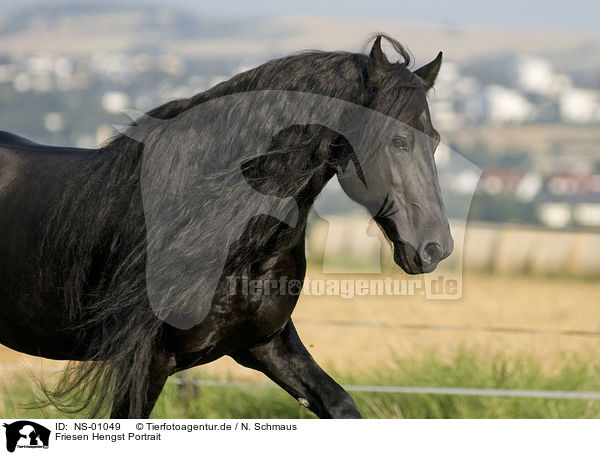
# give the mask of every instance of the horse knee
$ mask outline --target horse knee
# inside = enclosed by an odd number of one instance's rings
[[[354,401],[348,393],[341,389],[339,393],[328,395],[324,401],[320,400],[316,397],[306,398],[302,397],[298,398],[300,404],[308,408],[321,418],[334,418],[338,419],[363,418]]]

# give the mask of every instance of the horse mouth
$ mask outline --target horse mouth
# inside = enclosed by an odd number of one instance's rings
[[[408,274],[415,275],[432,272],[437,266],[437,262],[425,267],[423,265],[417,250],[408,243],[398,241],[393,243],[393,254],[394,262]]]

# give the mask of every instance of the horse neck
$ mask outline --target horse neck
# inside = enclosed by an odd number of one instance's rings
[[[296,199],[299,209],[300,216],[299,219],[299,223],[301,223],[305,226],[307,222],[308,215],[314,204],[316,199],[330,180],[335,174],[335,170],[331,167],[325,167],[322,172],[315,176],[311,181],[310,185],[306,190],[304,199],[300,201]]]

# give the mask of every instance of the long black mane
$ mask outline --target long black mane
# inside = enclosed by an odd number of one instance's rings
[[[148,304],[145,279],[146,253],[146,236],[140,190],[140,168],[144,145],[123,135],[119,135],[88,157],[86,170],[73,185],[66,189],[64,198],[49,222],[44,244],[44,250],[62,249],[62,253],[45,273],[63,289],[68,308],[66,330],[91,334],[80,340],[87,362],[70,365],[56,389],[47,392],[48,400],[65,411],[79,411],[88,407],[92,415],[102,414],[110,401],[117,402],[128,392],[134,391],[130,405],[132,414],[139,414],[148,379],[140,373],[151,359],[153,343],[163,335],[164,322],[155,316]],[[170,119],[201,103],[230,94],[259,90],[283,90],[313,93],[347,101],[363,106],[368,105],[373,94],[368,81],[368,56],[356,53],[310,51],[267,62],[191,98],[171,101],[148,112],[149,116],[159,119]],[[288,179],[297,183],[284,191],[298,199],[312,195],[332,175],[333,163],[322,159],[343,144],[337,135],[315,126],[297,127],[274,141],[266,156],[273,161],[254,163],[263,170],[273,164],[294,172]],[[245,251],[242,245],[236,256],[240,267],[247,266],[258,245],[281,248],[296,243],[305,230],[299,229],[271,245],[280,227],[277,222],[269,225],[249,224],[245,238],[250,244]],[[384,37],[405,61],[393,65],[400,87],[416,87],[419,81],[407,68],[411,56],[396,40]],[[389,94],[389,104],[404,104],[411,91]],[[251,179],[255,170],[251,162],[246,170]],[[312,156],[301,155],[308,150]]]

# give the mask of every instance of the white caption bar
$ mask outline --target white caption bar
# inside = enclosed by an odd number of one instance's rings
[[[528,454],[535,453],[554,454],[575,453],[579,455],[599,453],[598,435],[600,431],[600,421],[587,420],[389,420],[341,421],[293,420],[47,420],[2,420],[0,453],[13,453],[21,455],[41,453],[31,449],[44,449],[43,454],[130,454],[135,452],[176,454],[209,453],[237,453],[262,455],[276,451],[285,455],[317,453],[372,454],[382,453],[457,454]]]

